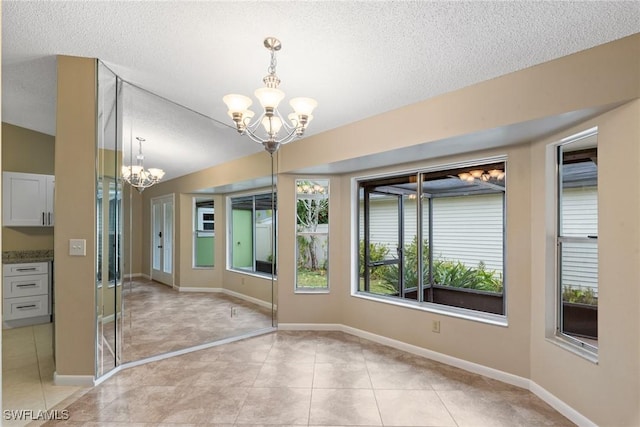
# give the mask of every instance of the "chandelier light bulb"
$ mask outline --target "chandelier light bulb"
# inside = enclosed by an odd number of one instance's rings
[[[268,109],[266,108],[276,109],[281,101],[285,96],[284,92],[278,89],[273,88],[263,87],[264,88],[257,89],[254,93],[256,97],[259,101],[263,108]]]
[[[315,108],[317,107],[317,101],[311,98],[301,97],[297,97],[299,98],[294,98],[290,100],[290,104],[293,109],[298,116],[310,116]]]
[[[274,116],[270,117],[266,115],[262,120],[262,124],[267,134],[273,135],[277,134],[280,130],[283,124],[282,120],[278,117]]]
[[[230,94],[223,97],[223,101],[227,106],[229,110],[229,114],[231,115],[234,113],[241,113],[247,110],[252,105],[253,101],[248,97],[243,95],[235,94]]]

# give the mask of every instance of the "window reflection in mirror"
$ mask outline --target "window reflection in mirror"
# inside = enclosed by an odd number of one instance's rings
[[[208,197],[193,197],[193,211],[194,215],[193,224],[193,266],[199,268],[210,268],[214,267],[215,247],[215,217],[214,202],[212,198]]]

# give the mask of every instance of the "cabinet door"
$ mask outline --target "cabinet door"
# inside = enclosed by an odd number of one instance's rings
[[[8,226],[54,226],[53,210],[55,177],[51,175],[34,174],[13,172],[3,172],[3,225]]]
[[[55,182],[55,176],[51,175],[46,175],[46,210],[45,208],[46,216],[46,225],[50,226],[54,226],[54,204]]]
[[[47,225],[47,186],[46,175],[20,173],[12,172],[3,172],[3,226],[43,226]]]

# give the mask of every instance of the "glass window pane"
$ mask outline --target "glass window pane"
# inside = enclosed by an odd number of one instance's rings
[[[272,264],[275,260],[273,255],[274,251],[274,235],[276,226],[274,212],[277,200],[273,198],[271,194],[261,194],[261,195],[237,197],[231,198],[231,267],[252,272],[271,274],[272,270]]]
[[[173,233],[173,202],[164,203],[164,226],[163,237],[164,235],[162,246],[164,252],[163,257],[163,272],[170,274],[172,273],[173,247],[172,245],[173,239],[172,240]]]
[[[253,270],[253,197],[232,198],[232,210],[231,214],[232,230],[231,242],[232,252],[232,268]]]
[[[196,197],[194,200],[194,227],[193,234],[194,238],[193,247],[193,263],[194,267],[214,267],[215,231],[215,215],[213,199],[209,198]]]
[[[297,243],[296,283],[297,289],[328,289],[328,239],[329,217],[329,180],[296,180],[296,221]]]
[[[560,257],[561,261],[560,270],[562,312],[561,332],[569,335],[596,340],[598,336],[597,325],[598,283],[597,244],[593,242],[578,243],[574,242],[565,242],[560,244]]]
[[[558,281],[557,285],[558,301],[558,322],[556,326],[557,332],[583,348],[597,351],[598,327],[598,247],[597,243],[598,229],[597,149],[597,132],[591,134],[580,136],[558,147]]]

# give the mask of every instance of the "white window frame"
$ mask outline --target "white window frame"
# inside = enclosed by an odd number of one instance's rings
[[[598,360],[598,348],[561,332],[560,324],[561,320],[560,312],[562,305],[559,265],[560,260],[559,241],[583,241],[576,238],[558,236],[560,219],[559,208],[559,162],[558,153],[560,147],[598,134],[598,127],[593,127],[570,135],[557,142],[548,145],[545,158],[546,182],[546,204],[545,221],[547,231],[545,265],[546,263],[545,276],[546,289],[545,298],[545,338],[550,342],[566,350],[597,364]]]
[[[322,294],[330,293],[329,255],[330,253],[329,245],[330,225],[330,219],[328,225],[326,232],[319,232],[313,234],[326,235],[327,249],[326,248],[327,264],[326,275],[327,283],[326,287],[316,288],[310,287],[298,286],[298,264],[297,260],[299,248],[298,243],[297,217],[298,193],[297,189],[298,185],[298,181],[326,181],[327,194],[328,198],[328,217],[330,218],[331,205],[331,193],[330,189],[331,185],[329,177],[317,177],[311,178],[297,177],[294,182],[296,189],[295,204],[296,232],[295,236],[296,241],[295,248],[295,265],[294,292],[297,293]]]

